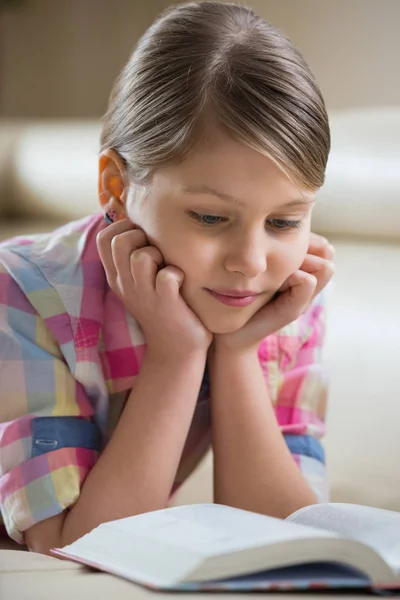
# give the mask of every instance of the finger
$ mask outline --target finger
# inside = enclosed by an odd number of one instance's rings
[[[140,288],[143,291],[155,290],[155,282],[158,270],[164,265],[164,261],[163,256],[157,248],[153,246],[146,246],[137,250],[130,255],[130,267],[131,277]]]
[[[115,281],[117,274],[111,251],[111,240],[117,235],[132,229],[134,227],[132,223],[126,219],[112,224],[107,227],[98,233],[96,237],[96,241],[98,252],[107,276],[108,282]]]
[[[310,257],[318,257],[322,260],[332,261],[335,251],[334,247],[331,245],[327,239],[317,234],[311,233],[310,236],[310,241],[307,254],[304,261],[302,266],[300,266],[300,269],[311,273],[314,271],[302,267]],[[278,291],[283,292],[290,288],[290,286],[287,279],[281,286]],[[333,269],[333,263],[330,268]],[[323,286],[319,288],[322,289]]]
[[[132,277],[131,272],[131,255],[140,248],[147,246],[148,241],[146,236],[142,229],[134,229],[114,236],[111,241],[111,247],[112,257],[117,273],[118,278],[122,282],[131,281]]]
[[[184,273],[176,267],[172,266],[168,266],[158,272],[156,279],[156,292],[162,297],[177,300],[180,294],[180,289],[183,283],[184,277]]]
[[[314,233],[311,233],[309,242],[308,253],[324,258],[328,260],[332,260],[335,253],[335,249],[333,245],[324,237]]]
[[[308,273],[298,270],[287,279],[289,287],[286,291],[281,293],[273,300],[267,303],[252,319],[252,324],[257,330],[262,331],[264,324],[273,323],[273,328],[270,332],[279,330],[289,323],[297,319],[306,309],[313,295],[317,282],[315,277]]]
[[[97,235],[97,243],[101,246],[105,245],[110,246],[112,238],[119,234],[123,233],[127,231],[136,229],[136,226],[132,222],[127,219],[122,220],[109,225],[100,231]]]
[[[284,292],[289,289],[290,286],[288,282],[288,279],[285,280],[285,281],[279,289],[278,292],[280,293]]]
[[[312,299],[325,287],[332,277],[334,273],[334,263],[330,260],[326,260],[320,257],[311,255],[307,255],[300,268],[303,271],[312,274],[317,280],[317,284]]]
[[[292,310],[295,318],[301,314],[312,298],[317,285],[317,279],[313,273],[308,273],[299,269],[290,276],[287,281],[288,285],[288,289],[277,298],[277,305],[279,300],[282,302],[282,307],[289,312]]]

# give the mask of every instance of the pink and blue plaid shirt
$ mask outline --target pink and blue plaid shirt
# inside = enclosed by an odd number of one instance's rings
[[[105,225],[101,215],[96,215],[67,225],[48,234],[15,238],[0,244],[0,504],[2,519],[9,535],[19,542],[23,542],[23,532],[35,524],[59,513],[76,502],[85,479],[113,431],[141,366],[146,347],[141,329],[108,286],[96,246],[96,235]],[[320,294],[306,313],[299,319],[263,341],[259,349],[259,358],[279,425],[297,464],[320,500],[326,499],[324,453],[319,440],[323,434],[327,391],[325,372],[321,364],[321,354],[324,331],[323,295]],[[194,469],[211,445],[208,375],[206,369],[196,408],[174,485],[175,490]]]

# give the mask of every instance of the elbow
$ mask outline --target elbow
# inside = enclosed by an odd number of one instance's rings
[[[24,541],[29,551],[50,556],[52,556],[51,551],[52,548],[58,548],[63,546],[63,526],[65,518],[65,512],[45,520],[36,524],[26,531],[24,537]]]

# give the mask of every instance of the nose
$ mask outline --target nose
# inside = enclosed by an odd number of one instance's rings
[[[253,278],[266,271],[267,267],[267,239],[264,231],[261,235],[255,234],[244,236],[242,235],[232,241],[230,249],[225,258],[225,267],[228,271],[240,273],[244,276],[249,278]]]

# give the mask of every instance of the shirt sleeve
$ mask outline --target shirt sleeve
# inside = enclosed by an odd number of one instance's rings
[[[327,372],[322,359],[323,346],[325,335],[325,309],[326,289],[316,297],[308,310],[294,323],[279,332],[276,342],[276,363],[270,366],[270,383],[273,390],[273,401],[277,420],[290,451],[299,468],[320,502],[328,501],[328,491],[325,464],[325,455],[321,440],[325,432],[325,419],[328,389]]]
[[[8,534],[19,543],[23,543],[23,532],[35,524],[60,513],[77,501],[85,478],[97,459],[101,444],[101,433],[94,420],[93,409],[82,386],[73,377],[63,357],[60,346],[42,318],[37,313],[13,278],[0,263],[0,503],[1,515]]]

